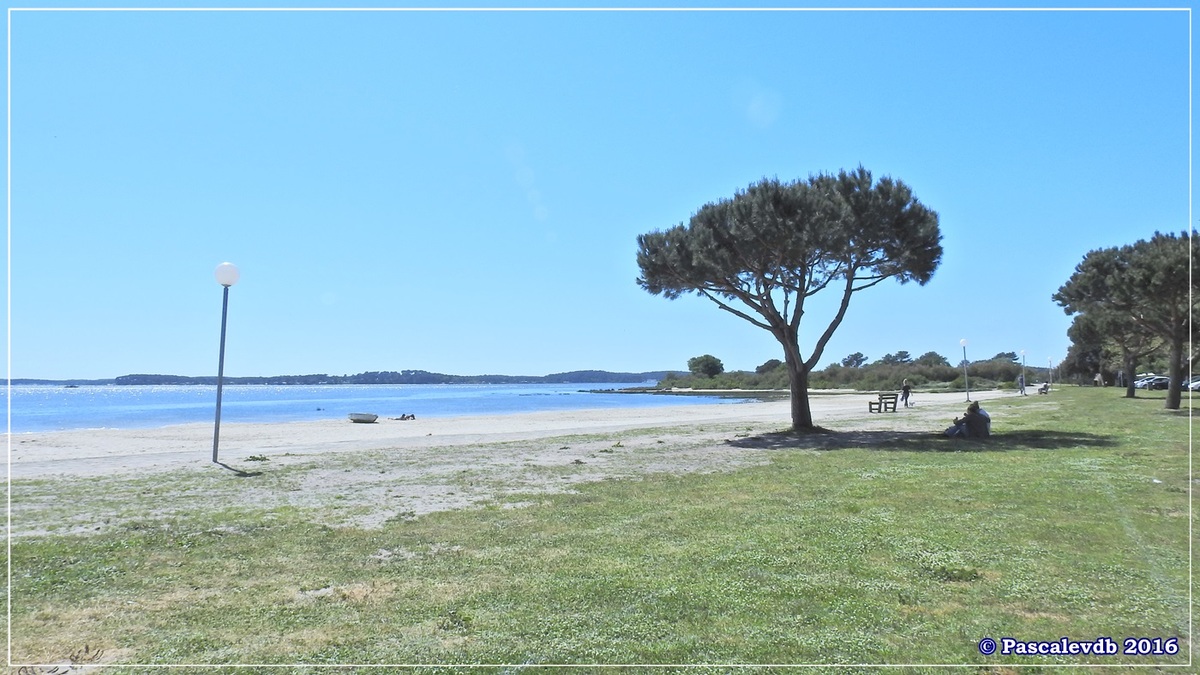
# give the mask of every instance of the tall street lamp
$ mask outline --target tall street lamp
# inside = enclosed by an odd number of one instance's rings
[[[966,397],[967,403],[971,401],[970,396],[967,355],[966,352],[966,347],[968,343],[967,339],[964,338],[959,341],[963,349],[963,358],[964,380],[966,388]]]
[[[225,262],[217,266],[215,273],[215,277],[218,283],[223,286],[223,296],[217,388],[216,410],[212,458],[215,464],[218,460],[219,429],[220,425],[223,381],[223,369],[225,350],[225,342],[229,288],[238,281],[240,275],[237,267],[233,263]]]
[[[1026,360],[1026,350],[1022,349],[1021,352],[1022,363],[1021,384],[1020,393],[1023,395],[1027,395],[1025,391],[1025,382]]]
[[[1048,384],[1051,385],[1053,384],[1053,364],[1052,357],[1048,357],[1048,369],[1047,376]]]

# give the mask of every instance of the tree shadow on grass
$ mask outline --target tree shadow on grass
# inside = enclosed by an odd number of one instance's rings
[[[863,431],[799,434],[788,432],[766,434],[727,441],[733,447],[753,449],[808,449],[825,451],[854,448],[869,448],[882,451],[925,452],[987,452],[1029,450],[1054,450],[1077,447],[1115,447],[1119,443],[1114,437],[1078,432],[1035,430],[1000,433],[984,439],[949,438],[938,432]]]

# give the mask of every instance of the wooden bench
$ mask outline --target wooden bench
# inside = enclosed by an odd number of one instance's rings
[[[868,401],[869,413],[888,412],[896,412],[897,408],[898,394],[893,393],[891,394],[878,394],[878,401]]]

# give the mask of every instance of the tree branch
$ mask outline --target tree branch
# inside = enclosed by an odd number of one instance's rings
[[[863,279],[873,279],[871,282],[863,285],[852,288],[852,292],[860,291],[874,286],[891,277],[893,275],[885,275],[887,276],[873,277],[856,277],[852,278],[852,281],[857,281]]]
[[[730,306],[719,299],[715,296],[707,289],[697,289],[697,292],[710,299],[720,308],[748,321],[754,325],[767,330],[772,330],[771,326],[759,320],[748,314]],[[754,310],[763,313],[761,309]],[[749,302],[747,305],[753,307]]]
[[[849,305],[851,296],[854,291],[853,284],[854,278],[852,274],[848,274],[846,278],[846,284],[838,312],[816,343],[811,354],[805,365],[810,371],[815,367],[826,345],[844,318]]]

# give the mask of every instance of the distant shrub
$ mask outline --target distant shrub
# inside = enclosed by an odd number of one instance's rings
[[[693,376],[701,376],[714,377],[724,372],[724,366],[720,359],[708,354],[690,358],[687,364],[689,370]]]
[[[785,365],[779,359],[771,359],[756,368],[755,373],[759,375],[763,375],[771,372]]]
[[[895,357],[856,367],[835,363],[809,373],[809,388],[814,390],[829,389],[854,389],[862,391],[899,391],[904,379],[908,379],[913,388],[928,391],[962,391],[966,388],[961,367],[950,366],[941,356],[931,352],[914,361],[898,362]],[[754,372],[739,371],[721,372],[710,377],[703,373],[680,376],[670,374],[659,383],[659,387],[668,388],[673,387],[703,389],[788,389],[790,385],[786,365],[775,358],[756,368]],[[997,388],[1012,389],[1020,372],[1020,365],[1004,359],[987,360],[969,364],[969,382],[973,390]]]

